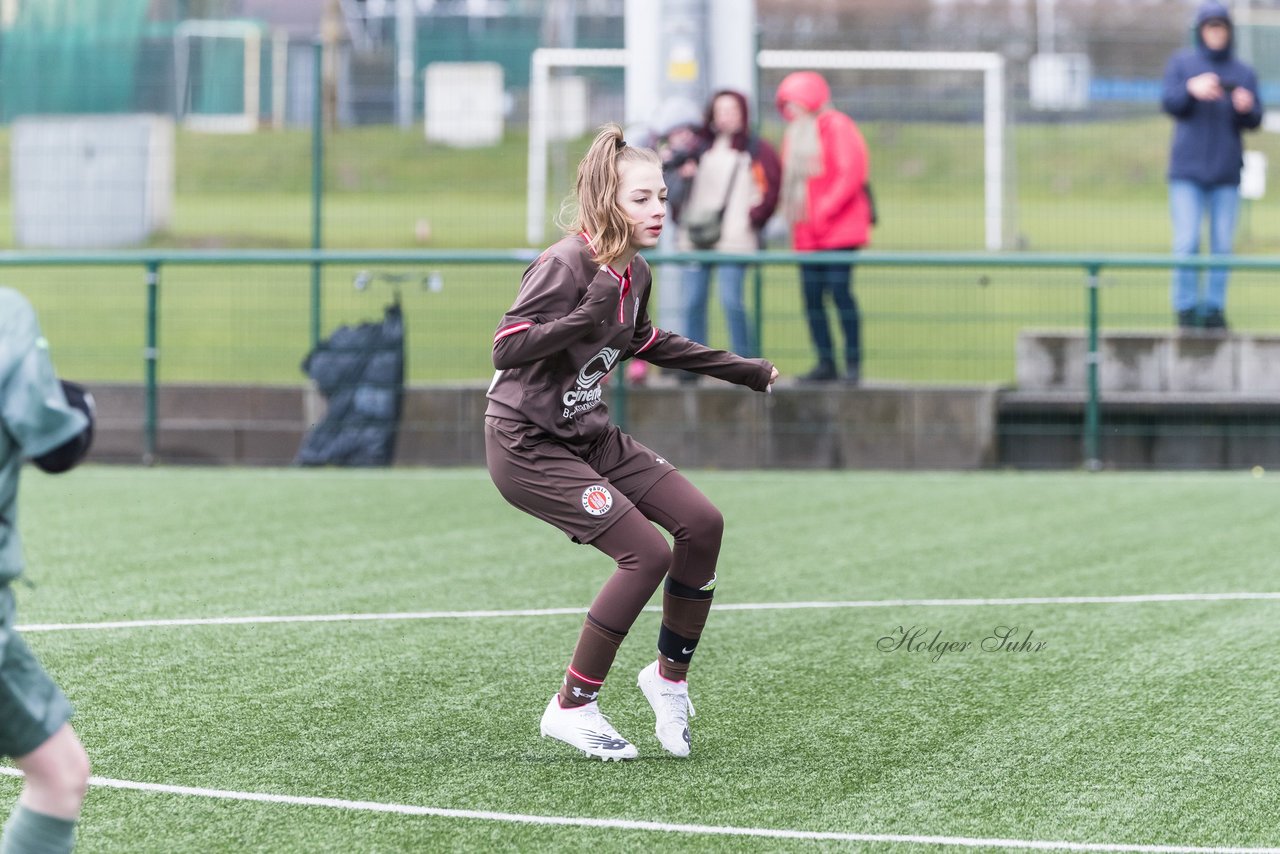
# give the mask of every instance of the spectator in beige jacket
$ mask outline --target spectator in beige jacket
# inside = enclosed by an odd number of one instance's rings
[[[735,91],[723,90],[711,97],[699,135],[703,146],[681,216],[678,243],[680,250],[706,249],[734,253],[753,253],[761,248],[761,231],[777,206],[782,166],[773,146],[750,131],[748,104],[745,96]],[[757,346],[750,333],[744,297],[745,263],[694,264],[687,267],[683,279],[683,311],[686,335],[693,340],[708,344],[707,307],[713,269],[717,274],[720,297],[729,334],[729,350],[744,356],[753,357]]]

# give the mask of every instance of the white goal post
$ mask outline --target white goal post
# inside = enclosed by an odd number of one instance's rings
[[[984,214],[986,250],[997,251],[1004,247],[1005,132],[1006,110],[1004,59],[1000,54],[977,52],[839,51],[797,51],[763,50],[756,55],[758,68],[936,71],[980,72],[983,76],[984,151]],[[532,53],[529,100],[528,194],[527,199],[526,237],[530,246],[543,243],[546,220],[549,84],[552,67],[626,67],[627,50],[615,49],[538,48]]]
[[[538,48],[532,52],[529,94],[528,145],[528,177],[526,235],[529,245],[540,245],[545,235],[547,188],[550,94],[550,74],[552,68],[577,67],[625,67],[627,63],[627,50],[617,49]]]
[[[985,249],[998,252],[1004,245],[1005,137],[1006,109],[1004,59],[1000,54],[981,52],[848,51],[762,50],[757,57],[758,67],[774,69],[826,69],[982,72],[983,78],[984,170],[984,203]]]

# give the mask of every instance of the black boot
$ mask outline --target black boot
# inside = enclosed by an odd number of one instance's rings
[[[807,373],[800,376],[798,380],[802,382],[829,382],[837,379],[837,375],[834,364],[831,360],[824,359],[819,361],[815,367]]]
[[[1204,318],[1204,328],[1224,331],[1227,329],[1227,324],[1223,313],[1220,309],[1212,308],[1206,311]]]
[[[1197,313],[1195,309],[1185,309],[1177,312],[1176,318],[1179,329],[1194,328],[1199,325]]]
[[[846,371],[843,379],[844,383],[850,386],[856,386],[860,385],[860,363],[851,361],[846,363]]]

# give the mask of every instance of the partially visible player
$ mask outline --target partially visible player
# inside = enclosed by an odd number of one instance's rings
[[[74,847],[75,829],[89,780],[89,760],[69,722],[73,708],[15,630],[15,606],[11,584],[24,570],[16,507],[20,469],[27,458],[48,473],[66,472],[84,459],[93,439],[94,414],[92,397],[79,385],[58,381],[34,311],[23,295],[0,287],[0,754],[10,757],[25,776],[23,790],[0,835],[0,854],[67,854]]]
[[[664,226],[666,193],[661,162],[653,150],[628,146],[618,125],[608,125],[598,134],[577,170],[577,214],[565,237],[544,252],[525,272],[515,303],[499,324],[492,349],[496,373],[488,393],[485,434],[488,467],[497,489],[511,504],[610,556],[618,565],[591,605],[559,693],[552,697],[541,719],[541,732],[603,760],[636,758],[637,748],[615,730],[599,709],[598,696],[622,640],[659,584],[666,580],[657,660],[639,673],[638,684],[656,713],[656,734],[667,752],[684,757],[690,752],[688,670],[711,606],[723,528],[722,514],[669,462],[612,424],[602,399],[604,381],[624,360],[639,355],[655,365],[697,372],[767,392],[779,373],[770,362],[716,350],[652,326],[647,310],[651,284],[650,268],[637,251],[656,246]],[[672,533],[675,547],[669,546],[654,523]]]

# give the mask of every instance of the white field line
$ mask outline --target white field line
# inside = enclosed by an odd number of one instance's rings
[[[366,801],[236,791],[120,780],[94,776],[89,781],[92,786],[223,800],[317,807],[343,810],[534,825],[628,830],[697,835],[872,843],[903,843],[968,848],[998,848],[1103,852],[1157,852],[1161,854],[1280,854],[1280,848],[1093,843],[931,835],[861,833],[686,824],[584,817],[549,816],[476,810],[466,810]],[[16,768],[0,768],[0,773],[12,776],[22,776]]]
[[[1141,594],[1133,595],[997,598],[907,599],[714,604],[713,610],[719,612],[818,609],[853,609],[899,607],[961,607],[1159,603],[1280,600],[1280,592],[1225,592],[1221,593]],[[273,615],[160,619],[73,623],[53,623],[22,625],[17,627],[22,633],[175,627],[373,621],[509,618],[586,614],[586,607],[569,608],[365,613],[302,615]],[[659,606],[647,606],[646,611],[661,611]]]

